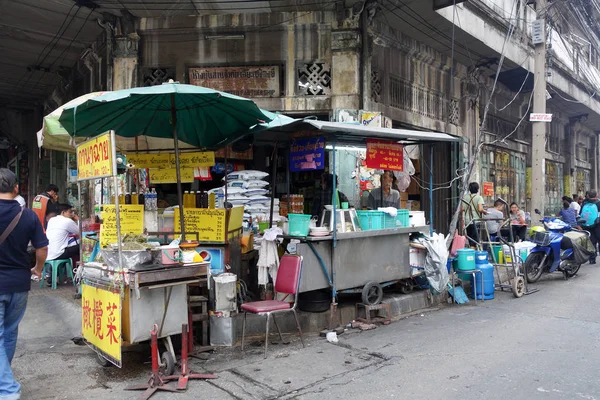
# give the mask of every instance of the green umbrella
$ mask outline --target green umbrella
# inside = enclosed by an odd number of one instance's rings
[[[218,147],[233,141],[247,134],[252,127],[272,121],[251,100],[203,87],[169,82],[163,85],[129,89],[112,92],[89,100],[82,104],[65,109],[58,120],[69,134],[76,137],[92,137],[113,129],[116,135],[126,137],[147,136],[161,138],[172,138],[174,142],[178,196],[179,205],[182,205],[182,193],[179,158],[179,140],[199,148]],[[181,230],[183,234],[183,207],[179,207],[180,212]]]

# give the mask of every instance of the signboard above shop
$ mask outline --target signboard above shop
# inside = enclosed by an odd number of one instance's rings
[[[304,139],[299,139],[293,140],[290,146],[290,172],[296,172],[318,170],[324,169],[325,157],[325,142],[323,137],[314,137],[316,138]]]
[[[367,147],[366,166],[369,168],[381,170],[403,171],[403,146],[400,144],[395,142],[372,139],[367,139]]]
[[[264,97],[280,97],[280,77],[279,66],[240,66],[238,67],[207,67],[189,68],[189,84],[210,88],[243,97],[251,98]]]

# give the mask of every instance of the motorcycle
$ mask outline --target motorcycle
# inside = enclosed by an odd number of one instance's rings
[[[545,271],[549,273],[560,271],[563,273],[565,280],[576,275],[582,264],[588,261],[593,254],[589,248],[593,248],[587,232],[583,231],[575,230],[568,224],[559,219],[555,218],[544,217],[541,221],[546,231],[536,231],[533,236],[532,240],[537,246],[531,250],[525,261],[525,267],[527,279],[529,283],[537,282]],[[541,215],[540,211],[536,209],[536,214]]]

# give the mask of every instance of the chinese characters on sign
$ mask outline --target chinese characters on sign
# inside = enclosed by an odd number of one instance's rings
[[[257,66],[247,67],[224,67],[202,68],[189,68],[189,80],[190,84],[215,89],[243,97],[280,97],[280,75],[278,66]]]
[[[144,225],[144,205],[119,205],[120,217],[120,227],[122,236],[129,233],[132,234],[143,234]],[[102,223],[100,231],[100,246],[103,247],[118,241],[117,236],[116,209],[114,205],[103,205],[102,218]]]
[[[403,171],[403,145],[394,142],[371,139],[367,139],[367,147],[366,166],[373,169],[386,170]]]
[[[77,165],[78,181],[87,180],[95,178],[112,176],[113,172],[112,147],[109,133],[106,133],[79,145],[76,149],[77,155]]]
[[[115,293],[83,284],[82,289],[82,334],[84,338],[98,350],[108,357],[105,357],[118,366],[121,366],[121,298],[119,293]]]
[[[494,195],[494,183],[492,182],[483,182],[483,195],[486,196],[493,197]]]
[[[320,170],[324,169],[325,142],[323,137],[318,137],[316,138],[295,140],[291,143],[290,150],[290,172],[296,172],[314,170]]]

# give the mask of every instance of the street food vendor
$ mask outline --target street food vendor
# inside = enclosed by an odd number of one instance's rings
[[[390,170],[385,170],[381,178],[381,187],[372,190],[369,195],[368,204],[368,208],[372,210],[376,210],[381,207],[394,207],[398,209],[400,208],[400,195],[399,191],[392,188],[394,176],[393,172]]]

